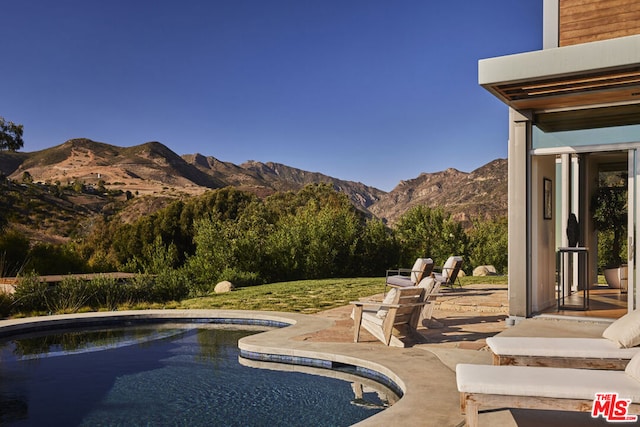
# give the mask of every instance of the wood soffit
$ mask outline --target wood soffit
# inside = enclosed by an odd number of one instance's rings
[[[623,69],[609,70],[565,76],[492,85],[486,88],[492,91],[512,107],[518,110],[522,110],[579,107],[591,105],[600,105],[608,103],[633,102],[640,101],[640,64]]]

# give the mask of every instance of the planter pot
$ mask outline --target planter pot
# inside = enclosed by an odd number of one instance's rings
[[[627,291],[627,275],[628,269],[627,265],[623,265],[618,268],[604,269],[604,276],[609,288],[617,289],[621,289],[623,291]]]
[[[609,288],[618,289],[620,288],[619,269],[620,268],[612,268],[608,269],[604,269],[604,277],[609,287]]]

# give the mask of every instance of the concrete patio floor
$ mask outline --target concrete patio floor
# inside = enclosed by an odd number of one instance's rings
[[[401,349],[387,348],[364,330],[358,345],[367,353],[394,353],[398,363],[418,367],[413,374],[422,384],[416,398],[407,395],[396,405],[407,407],[395,414],[394,406],[381,414],[364,421],[359,425],[366,426],[376,426],[404,424],[409,420],[408,425],[437,426],[464,426],[464,420],[459,407],[459,396],[455,380],[455,366],[459,363],[492,364],[492,356],[486,345],[485,338],[499,334],[513,336],[599,337],[611,321],[602,319],[542,317],[527,319],[514,326],[507,327],[505,321],[508,312],[507,285],[473,285],[460,292],[446,293],[437,300],[432,322],[418,330],[424,341],[412,342],[410,348]],[[524,426],[557,426],[567,427],[611,425],[602,419],[594,419],[587,413],[501,409],[481,413],[479,419],[481,426],[503,427]],[[335,321],[332,327],[296,338],[319,342],[332,343],[353,341],[353,322],[350,318],[351,307],[342,307],[316,314]],[[378,294],[373,300],[382,298]]]
[[[567,336],[598,337],[609,323],[592,319],[571,319],[539,318],[527,319],[510,328],[506,328],[507,306],[507,285],[475,285],[466,287],[463,291],[447,293],[438,298],[432,321],[419,329],[420,337],[405,348],[388,348],[364,330],[358,343],[353,343],[353,322],[350,318],[351,306],[344,306],[312,315],[251,311],[225,310],[157,310],[51,316],[41,318],[0,320],[0,335],[16,333],[27,328],[51,327],[53,323],[67,325],[103,322],[115,317],[136,319],[157,318],[167,319],[204,318],[257,319],[288,323],[292,326],[272,330],[243,338],[239,343],[241,350],[254,353],[318,359],[364,367],[383,374],[392,380],[404,390],[404,396],[391,407],[361,422],[359,426],[463,426],[464,419],[460,411],[455,375],[456,363],[491,364],[491,353],[486,349],[485,339],[496,334],[527,336]],[[603,419],[593,420],[588,413],[573,413],[503,409],[480,413],[480,425],[500,427],[523,426],[585,426],[608,425]]]

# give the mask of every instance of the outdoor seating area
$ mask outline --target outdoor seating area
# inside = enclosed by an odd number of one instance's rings
[[[417,258],[412,268],[391,269],[386,271],[385,290],[385,294],[387,286],[394,287],[400,287],[415,286],[419,285],[422,280],[429,278],[433,278],[442,286],[452,288],[457,284],[461,289],[462,287],[458,277],[461,270],[462,270],[463,260],[461,256],[450,256],[442,267],[434,267],[434,262],[432,258]]]

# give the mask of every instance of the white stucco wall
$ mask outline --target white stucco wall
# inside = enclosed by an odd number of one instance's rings
[[[533,312],[539,312],[556,304],[555,283],[556,255],[555,217],[556,213],[554,204],[554,218],[546,221],[543,217],[543,178],[552,179],[555,191],[556,173],[555,155],[532,157],[532,179],[531,183],[532,189],[531,214],[532,218],[532,273],[531,308]]]

